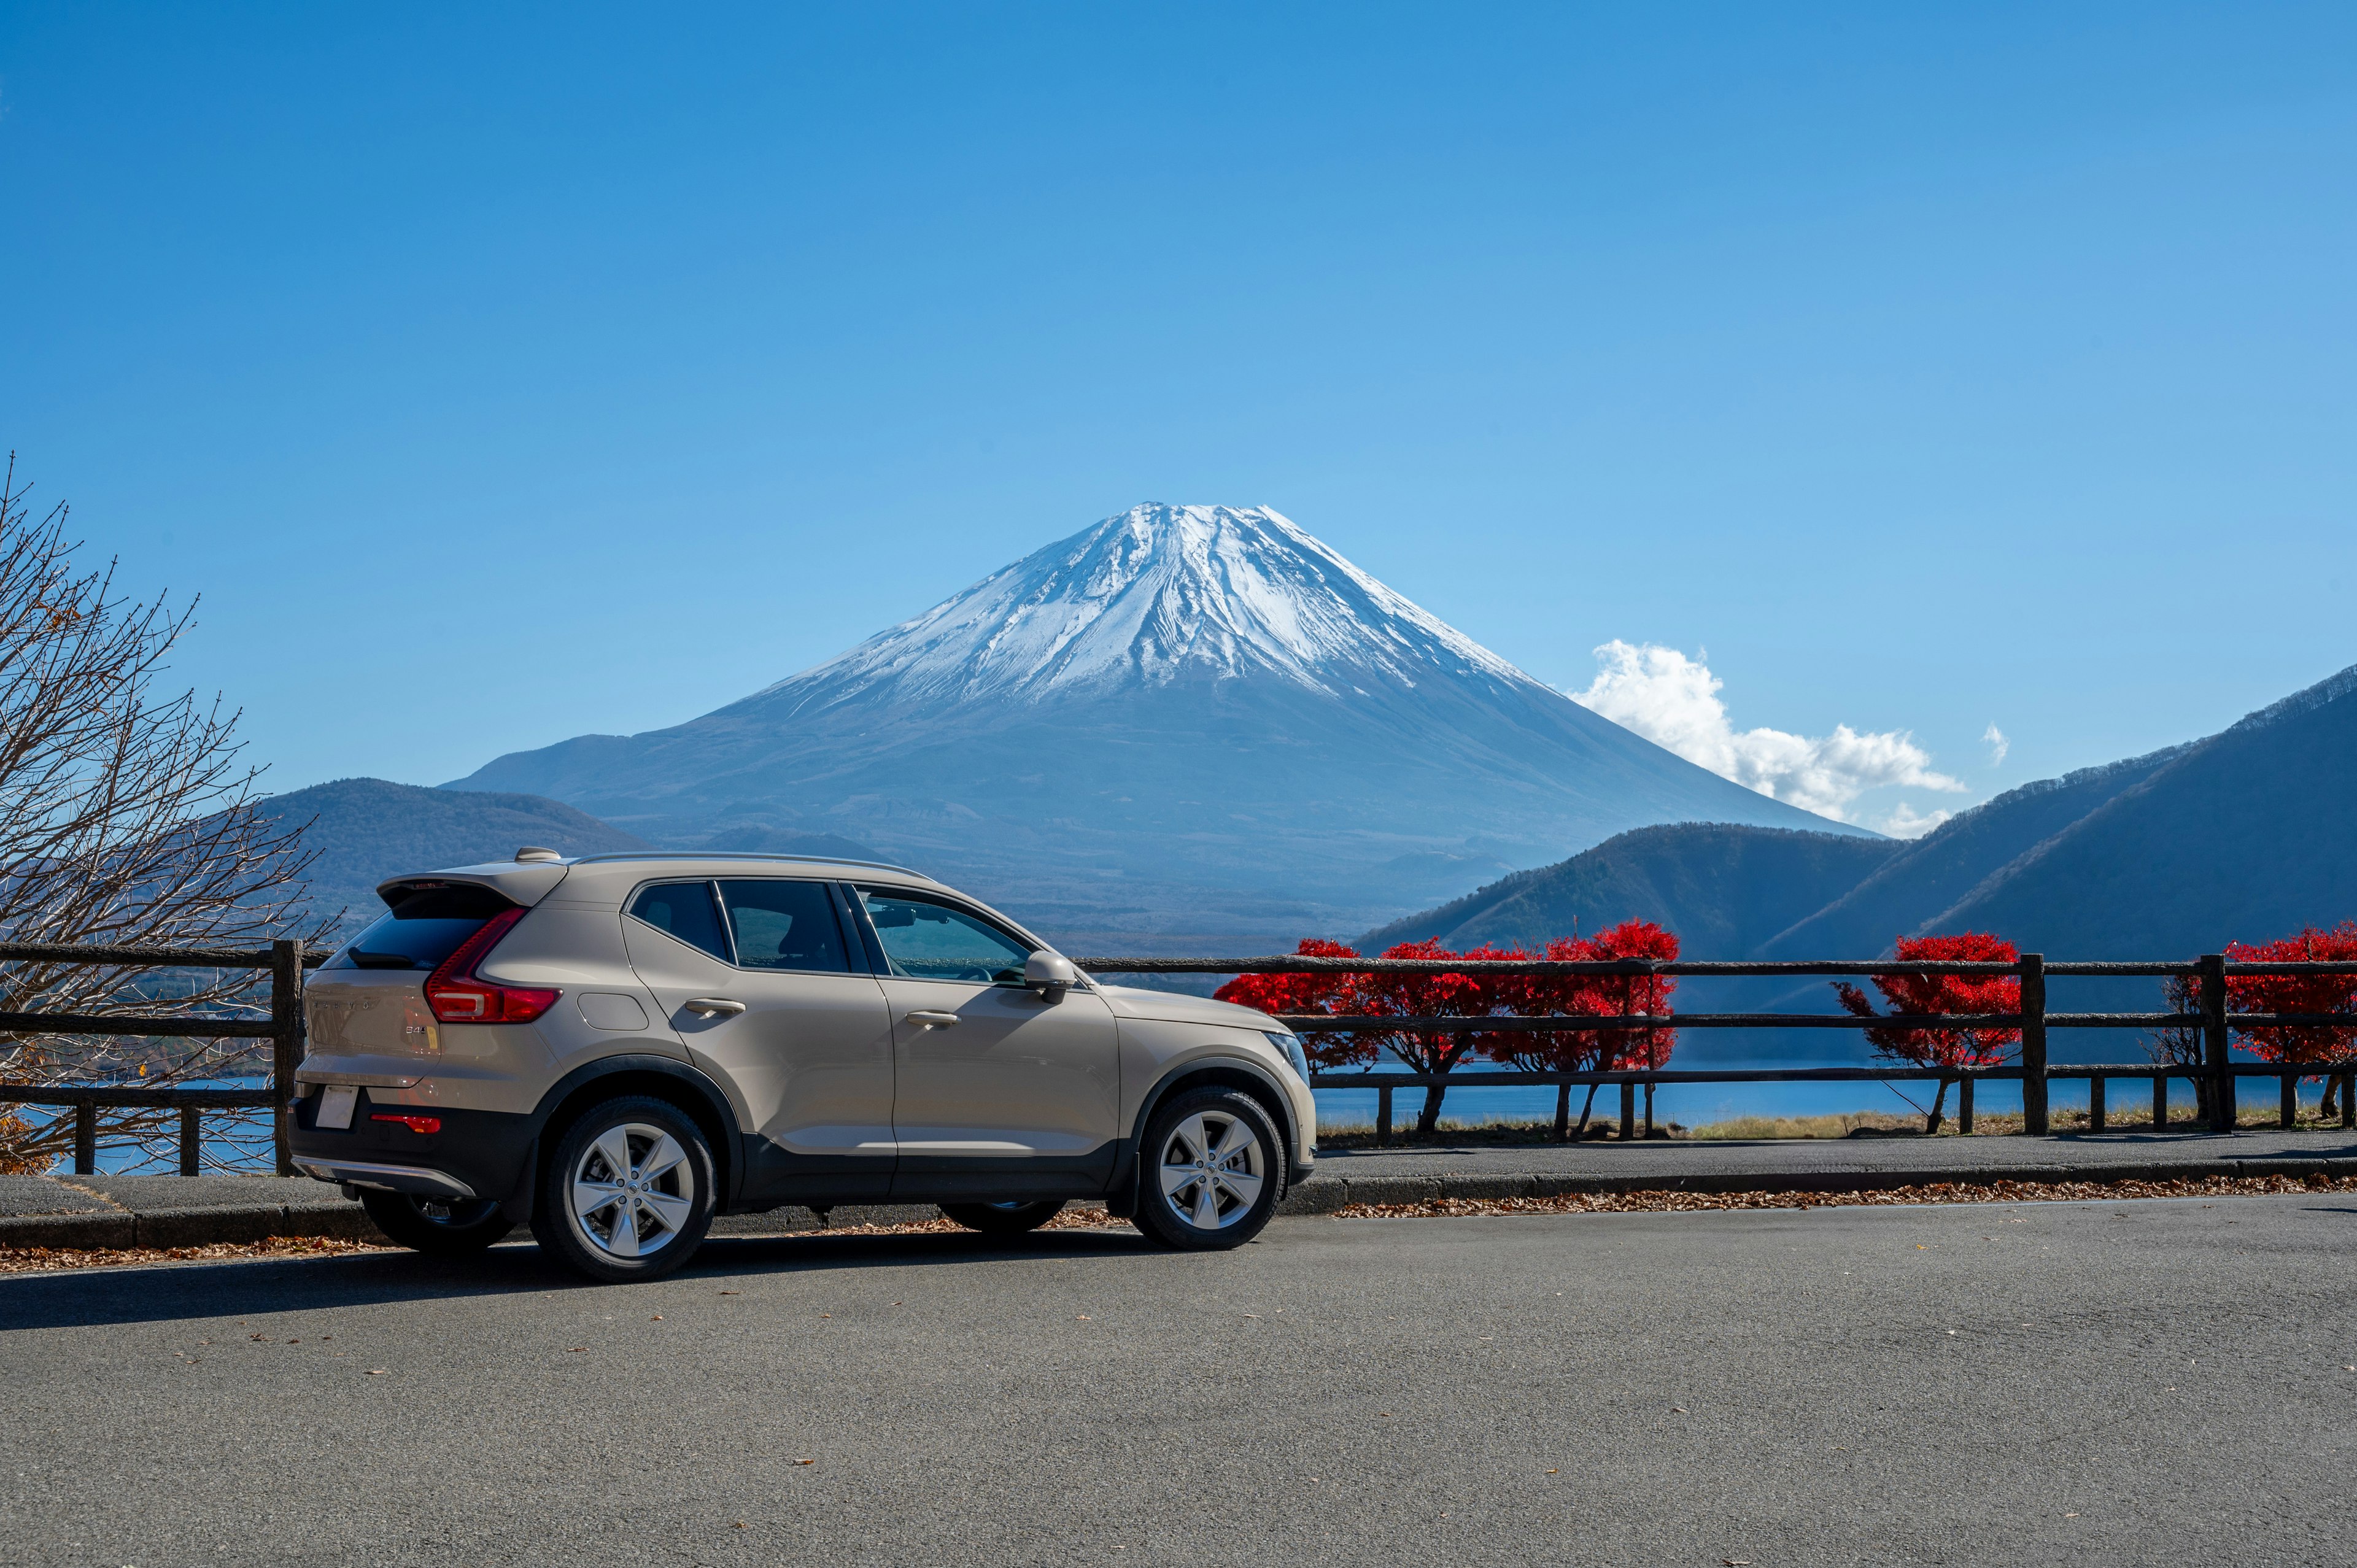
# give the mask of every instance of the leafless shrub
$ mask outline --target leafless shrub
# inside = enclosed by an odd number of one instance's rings
[[[240,766],[236,713],[157,686],[194,607],[131,600],[113,587],[114,565],[84,572],[63,532],[69,509],[59,504],[34,521],[12,455],[0,483],[0,942],[254,948],[292,930],[301,904],[301,830],[281,831],[255,811],[257,769]],[[197,1015],[246,1010],[267,982],[258,971],[160,971],[18,961],[0,963],[0,1011],[121,1015],[160,1007]],[[268,1059],[263,1042],[0,1034],[0,1081],[16,1085],[134,1081],[155,1085],[251,1073]],[[0,1123],[0,1166],[41,1168],[71,1141],[67,1118],[43,1122],[29,1115]],[[102,1136],[156,1137],[173,1112],[102,1111]]]
[[[2151,1029],[2143,1035],[2140,1042],[2148,1058],[2156,1064],[2184,1069],[2192,1080],[2197,1094],[2197,1117],[2208,1118],[2211,1083],[2205,1072],[2206,1047],[2202,1029],[2198,1026],[2174,1026]],[[2201,1010],[2201,988],[2199,977],[2179,974],[2163,977],[2163,1011],[2179,1015],[2199,1015]]]

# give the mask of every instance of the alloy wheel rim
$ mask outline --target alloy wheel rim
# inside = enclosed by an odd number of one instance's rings
[[[679,1236],[692,1215],[695,1197],[693,1168],[681,1144],[664,1129],[649,1123],[627,1122],[608,1129],[587,1145],[579,1157],[570,1182],[570,1209],[576,1230],[597,1251],[620,1259],[643,1258],[663,1250]]]
[[[1186,1117],[1172,1129],[1160,1155],[1160,1185],[1165,1203],[1176,1219],[1198,1230],[1219,1230],[1239,1223],[1254,1209],[1266,1181],[1266,1153],[1258,1133],[1242,1116],[1206,1111]]]

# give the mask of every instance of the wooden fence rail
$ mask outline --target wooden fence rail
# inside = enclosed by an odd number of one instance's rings
[[[178,1167],[182,1176],[198,1175],[202,1111],[271,1108],[276,1175],[294,1176],[289,1133],[295,1073],[305,1053],[304,984],[307,971],[326,961],[299,940],[275,940],[267,950],[153,948],[95,945],[0,944],[0,962],[61,964],[100,968],[266,969],[271,979],[267,1012],[262,1015],[0,1013],[0,1034],[39,1034],[128,1037],[253,1038],[273,1043],[270,1087],[254,1090],[193,1089],[171,1086],[0,1084],[0,1103],[70,1107],[75,1115],[74,1171],[86,1176],[95,1169],[96,1114],[100,1106],[178,1109]]]
[[[1620,1086],[1622,1134],[1634,1133],[1634,1090],[1641,1084],[1835,1081],[1945,1080],[1960,1084],[1959,1125],[1970,1131],[1976,1081],[2020,1081],[2027,1133],[2048,1133],[2047,1084],[2053,1079],[2091,1079],[2091,1127],[2104,1127],[2107,1080],[2118,1077],[2153,1081],[2157,1125],[2167,1125],[2166,1085],[2179,1078],[2208,1086],[2213,1131],[2235,1126],[2234,1085],[2241,1077],[2278,1078],[2282,1124],[2291,1125],[2301,1077],[2341,1077],[2344,1124],[2357,1125],[2357,1064],[2338,1061],[2287,1064],[2233,1062],[2229,1052],[2233,1031],[2271,1026],[2357,1027],[2357,1015],[2230,1013],[2223,982],[2232,975],[2357,973],[2357,962],[2226,963],[2219,953],[2187,961],[2055,962],[2030,953],[2014,962],[1867,961],[1417,961],[1273,956],[1235,959],[1092,958],[1072,961],[1092,973],[1475,972],[1691,976],[1869,976],[1880,974],[2014,974],[2021,979],[2021,1012],[2009,1015],[1688,1014],[1659,1015],[1286,1016],[1297,1032],[1504,1033],[1715,1027],[1860,1028],[1902,1024],[2021,1030],[2020,1064],[1989,1069],[1922,1069],[1902,1066],[1801,1069],[1642,1069],[1611,1072],[1313,1073],[1316,1088],[1376,1088],[1380,1097],[1379,1131],[1388,1131],[1392,1091],[1400,1087],[1606,1084]],[[70,1108],[76,1116],[75,1171],[94,1169],[96,1112],[101,1106],[178,1109],[181,1174],[196,1174],[202,1111],[270,1108],[278,1175],[294,1175],[288,1134],[295,1074],[305,1050],[304,975],[328,957],[289,939],[263,950],[0,943],[0,961],[114,968],[266,969],[271,985],[264,1015],[0,1013],[0,1033],[266,1039],[273,1043],[270,1086],[253,1090],[0,1083],[0,1103]],[[2051,1066],[2047,1058],[2050,1028],[2200,1028],[2206,1059],[2197,1067],[2139,1063]],[[2055,1013],[2045,1006],[2047,976],[2189,976],[2201,981],[2201,1013]]]
[[[1988,1069],[1891,1067],[1816,1069],[1637,1069],[1611,1072],[1313,1073],[1312,1087],[1377,1089],[1379,1140],[1387,1141],[1394,1088],[1620,1084],[1623,1136],[1634,1133],[1634,1090],[1638,1084],[1923,1080],[1958,1083],[1960,1129],[1971,1131],[1975,1080],[2020,1081],[2026,1133],[2046,1136],[2050,1129],[2048,1085],[2055,1078],[2091,1079],[2091,1127],[2100,1131],[2105,1120],[2105,1087],[2112,1077],[2153,1079],[2156,1125],[2166,1126],[2168,1081],[2182,1078],[2207,1090],[2212,1130],[2229,1133],[2236,1126],[2235,1084],[2244,1076],[2281,1079],[2279,1122],[2293,1125],[2298,1080],[2319,1076],[2341,1078],[2343,1123],[2357,1128],[2357,1062],[2333,1060],[2297,1064],[2236,1063],[2230,1055],[2233,1032],[2265,1026],[2357,1027],[2357,1015],[2229,1012],[2225,981],[2231,975],[2357,974],[2357,961],[2228,962],[2218,953],[2186,961],[2048,961],[2039,953],[2010,961],[1821,961],[1391,960],[1280,955],[1232,959],[1076,958],[1077,967],[1100,974],[1473,973],[1649,976],[1792,977],[1956,974],[2018,976],[2021,1012],[2005,1015],[1704,1013],[1663,1015],[1287,1015],[1280,1020],[1299,1034],[1501,1034],[1705,1028],[1865,1028],[1903,1026],[2020,1030],[2019,1065]],[[2165,1028],[2201,1029],[2204,1059],[2198,1067],[2156,1064],[2050,1065],[2048,1031],[2057,1028]],[[2047,1007],[2047,979],[2050,977],[2188,977],[2200,982],[2201,1013],[2058,1013]]]

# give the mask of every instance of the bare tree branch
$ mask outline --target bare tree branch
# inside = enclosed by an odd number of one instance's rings
[[[236,713],[188,692],[158,691],[169,651],[188,628],[195,606],[132,600],[114,589],[114,563],[93,572],[80,568],[62,503],[35,521],[12,454],[0,482],[0,940],[21,942],[202,947],[258,946],[295,931],[304,904],[302,829],[282,830],[257,812],[259,769],[241,765]],[[122,1015],[165,1006],[193,1014],[245,1012],[267,983],[261,972],[153,971],[26,961],[0,964],[0,1010]],[[267,1061],[266,1047],[242,1040],[185,1041],[0,1034],[0,1079],[15,1083],[178,1082],[252,1073]],[[0,1114],[0,1169],[41,1168],[71,1141],[69,1128]],[[158,1134],[171,1112],[102,1111],[102,1131],[119,1137]]]

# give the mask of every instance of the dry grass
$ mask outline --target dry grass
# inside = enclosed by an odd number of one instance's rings
[[[1915,1115],[1864,1112],[1801,1117],[1745,1116],[1703,1125],[1685,1135],[1697,1140],[1792,1140],[1838,1139],[1863,1133],[1921,1133],[1922,1119]]]
[[[1402,1219],[1781,1208],[1803,1209],[1823,1207],[1877,1207],[1936,1204],[2047,1202],[2357,1192],[2357,1179],[2309,1176],[2148,1181],[2037,1183],[1999,1180],[1983,1184],[1936,1183],[1915,1187],[1853,1192],[1761,1191],[1718,1193],[1653,1191],[1569,1194],[1541,1197],[1491,1199],[1444,1199],[1420,1204],[1352,1205],[1334,1212],[1337,1219]]]

